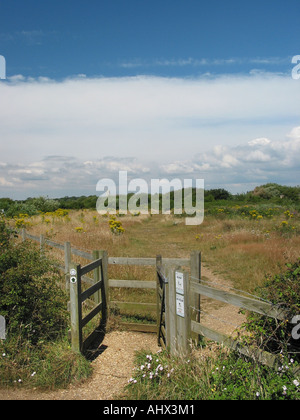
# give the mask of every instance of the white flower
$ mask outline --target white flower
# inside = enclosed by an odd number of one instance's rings
[[[260,393],[258,392],[256,392],[256,397],[259,397],[260,395]]]
[[[6,355],[6,353],[3,353],[2,356],[5,357]]]
[[[36,374],[35,370],[31,375],[31,377],[35,376]]]
[[[296,380],[294,380],[293,383],[297,388],[299,386],[299,382]]]

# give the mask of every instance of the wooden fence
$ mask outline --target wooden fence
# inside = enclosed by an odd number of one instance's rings
[[[96,315],[102,310],[102,315],[105,319],[110,308],[118,308],[125,309],[129,307],[134,308],[138,311],[147,311],[156,313],[156,324],[149,324],[133,322],[121,322],[123,328],[133,331],[137,331],[157,333],[162,325],[160,318],[161,310],[161,292],[160,284],[153,276],[153,281],[138,280],[108,279],[108,267],[117,265],[138,266],[144,266],[156,269],[162,265],[169,266],[179,265],[189,269],[192,276],[200,277],[201,257],[201,253],[195,251],[191,253],[190,258],[163,258],[160,256],[151,258],[108,257],[105,251],[94,250],[93,253],[82,251],[71,246],[70,242],[66,242],[61,244],[48,239],[43,235],[37,236],[28,233],[25,229],[21,229],[21,235],[23,240],[29,239],[40,243],[41,250],[47,246],[58,249],[64,253],[64,265],[58,265],[58,268],[64,272],[66,289],[70,292],[70,300],[69,307],[71,314],[72,333],[73,347],[78,349],[88,345],[91,340],[91,337],[84,343],[82,339],[82,328],[92,319],[92,315]],[[134,289],[156,290],[156,303],[132,302],[126,302],[114,301],[110,299],[110,288],[125,288]],[[94,303],[95,306],[88,317],[82,318],[81,307],[83,302]],[[75,264],[72,260],[73,255],[93,262],[82,268],[80,264]],[[77,282],[72,283],[70,280],[70,270],[75,270]],[[94,278],[87,276],[89,271],[94,271]],[[83,286],[89,287],[86,291],[82,292]],[[90,296],[93,296],[93,302],[90,302]],[[158,343],[161,344],[160,338]]]
[[[286,320],[288,314],[283,308],[258,299],[224,291],[203,283],[201,279],[201,253],[197,251],[192,252],[189,259],[164,259],[160,256],[147,258],[108,257],[106,251],[95,251],[89,253],[73,248],[69,242],[62,245],[44,238],[31,235],[22,228],[22,235],[23,241],[27,238],[40,242],[41,249],[46,245],[64,251],[65,266],[58,266],[66,274],[66,288],[70,287],[71,303],[71,316],[78,327],[72,335],[74,339],[74,348],[82,347],[82,329],[92,318],[97,312],[102,311],[102,316],[106,318],[110,305],[121,305],[132,304],[132,302],[117,302],[109,300],[109,289],[116,287],[152,289],[156,289],[157,304],[134,303],[138,306],[156,307],[157,319],[157,325],[149,324],[123,323],[127,328],[137,331],[156,332],[158,336],[158,344],[170,349],[171,353],[187,354],[190,350],[190,345],[192,334],[204,337],[238,351],[246,356],[253,357],[258,361],[269,366],[276,366],[277,358],[273,355],[259,349],[254,349],[243,345],[237,340],[222,333],[209,328],[201,323],[201,308],[200,295],[253,312],[279,320]],[[156,281],[108,279],[108,265],[131,265],[155,267],[157,277]],[[80,312],[82,302],[88,299],[93,294],[96,307],[83,319]],[[83,267],[72,264],[72,254],[94,262]],[[80,282],[70,282],[70,272],[72,268]],[[81,280],[91,286],[86,291],[82,292],[81,287]],[[90,270],[94,270],[94,280],[86,276]],[[102,298],[94,296],[101,292]],[[182,267],[189,268],[186,272]]]
[[[165,267],[166,285],[166,298],[167,302],[166,307],[166,346],[170,349],[171,353],[189,354],[191,346],[191,335],[194,333],[212,340],[239,352],[239,353],[255,359],[258,362],[272,367],[276,367],[278,363],[278,359],[275,355],[259,349],[243,345],[236,339],[207,327],[202,324],[200,319],[193,319],[193,312],[196,308],[193,305],[196,296],[204,296],[253,312],[285,322],[290,315],[286,309],[260,300],[220,290],[202,283],[200,278],[192,276],[180,267],[172,267],[168,269]],[[298,377],[300,374],[300,369],[294,372]]]

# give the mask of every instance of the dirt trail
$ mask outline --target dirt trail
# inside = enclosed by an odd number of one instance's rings
[[[205,326],[228,335],[232,335],[236,329],[238,327],[246,320],[245,316],[239,313],[239,308],[234,306],[211,299],[205,297],[201,297],[201,321]],[[209,268],[203,265],[201,269],[202,278],[208,281],[207,285],[211,284],[212,287],[217,287],[215,288],[233,293],[233,283],[229,280],[223,278],[215,273]]]

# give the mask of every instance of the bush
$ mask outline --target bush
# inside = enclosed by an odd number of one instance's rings
[[[50,259],[29,241],[22,243],[15,241],[16,235],[5,223],[0,217],[0,314],[5,316],[7,325],[6,340],[0,340],[0,384],[6,386],[15,384],[48,389],[67,386],[71,382],[88,377],[91,372],[91,365],[82,355],[72,352],[67,336],[68,317],[67,306],[67,296],[60,286],[61,277]]]
[[[61,277],[58,271],[54,269],[53,265],[40,251],[36,246],[28,241],[16,244],[13,240],[14,234],[5,226],[5,222],[1,219],[0,224],[0,313],[6,318],[7,328],[11,334],[20,334],[33,343],[37,343],[40,340],[55,340],[67,324],[67,306],[66,295],[59,285]]]
[[[248,314],[248,321],[245,325],[246,329],[250,334],[251,340],[263,349],[275,353],[282,353],[299,351],[299,340],[294,340],[291,334],[292,330],[295,326],[290,322],[294,316],[300,314],[300,260],[296,261],[298,262],[286,264],[286,271],[282,273],[278,274],[273,277],[267,277],[265,282],[262,287],[255,289],[260,297],[285,310],[287,314],[286,319],[280,322],[280,321],[254,313]]]

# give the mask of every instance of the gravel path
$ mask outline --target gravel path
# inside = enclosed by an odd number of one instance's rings
[[[0,389],[0,400],[112,400],[122,393],[124,387],[133,373],[135,352],[143,349],[155,352],[159,350],[157,343],[157,336],[153,334],[113,331],[105,336],[101,346],[104,350],[92,363],[94,369],[92,376],[81,384],[76,386],[71,386],[67,389],[48,392],[42,392],[33,390],[13,389],[6,390]]]

